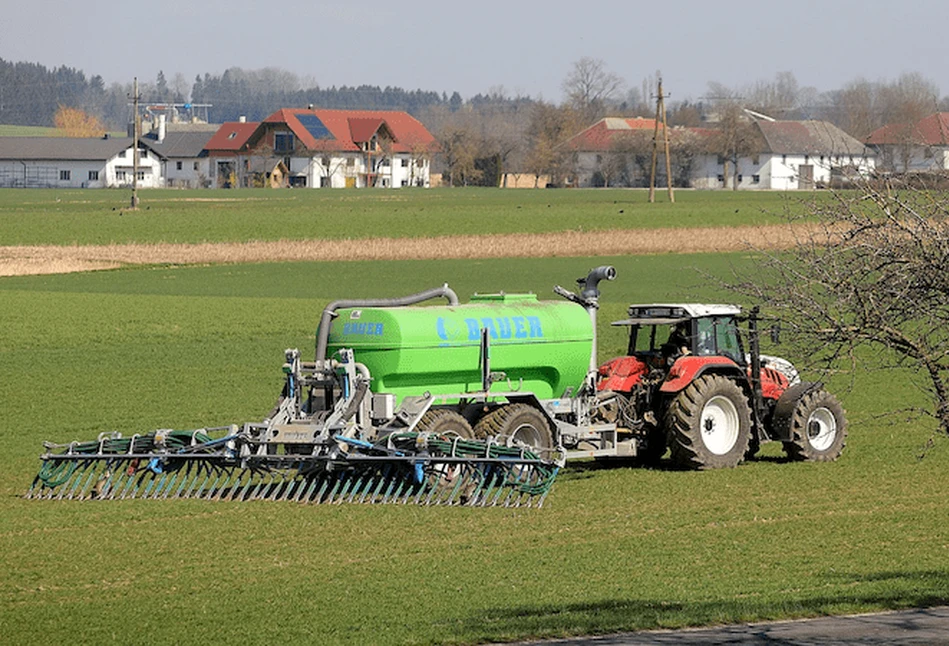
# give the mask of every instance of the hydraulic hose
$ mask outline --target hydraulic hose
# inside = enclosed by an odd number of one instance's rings
[[[315,360],[319,366],[325,361],[331,322],[336,315],[337,310],[355,307],[398,307],[410,305],[441,297],[446,298],[450,306],[457,306],[459,302],[457,295],[446,283],[441,287],[398,298],[350,300],[339,300],[329,303],[322,313],[317,334]]]

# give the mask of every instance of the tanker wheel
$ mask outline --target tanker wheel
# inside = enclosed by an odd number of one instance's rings
[[[463,439],[470,439],[474,437],[473,429],[467,420],[459,413],[449,409],[430,409],[422,417],[416,426],[416,431],[430,433],[438,435],[457,436]],[[463,479],[467,477],[473,467],[461,463],[449,464],[435,462],[426,467],[426,475],[429,485],[435,488],[439,495],[446,493],[456,486],[459,479]],[[467,489],[459,493],[463,499],[467,494]]]
[[[732,380],[717,375],[709,375],[698,378],[677,395],[670,405],[666,415],[666,424],[673,461],[680,467],[698,469],[728,468],[737,466],[744,458],[751,439],[751,412],[744,391]]]
[[[793,460],[822,461],[834,461],[839,457],[845,445],[846,433],[846,419],[843,407],[833,395],[823,390],[818,390],[807,393],[800,398],[791,413],[791,440],[783,443],[786,454]]]
[[[476,424],[475,433],[477,437],[485,437],[498,435],[505,436],[510,445],[521,444],[536,448],[544,448],[549,449],[554,447],[553,435],[549,423],[542,413],[528,404],[515,403],[501,406],[485,416]]]
[[[465,439],[474,439],[474,432],[469,422],[459,413],[449,409],[429,409],[422,417],[416,426],[416,431],[437,434],[454,434]]]

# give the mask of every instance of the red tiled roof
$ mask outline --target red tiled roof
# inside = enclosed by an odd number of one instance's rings
[[[256,130],[259,124],[258,122],[228,122],[223,124],[205,145],[205,149],[219,151],[235,151],[240,150]]]
[[[614,141],[628,134],[632,131],[655,131],[656,120],[638,117],[636,118],[604,118],[572,137],[564,143],[563,147],[569,150],[588,152],[595,152],[608,151]]]
[[[348,120],[352,141],[357,143],[368,142],[385,124],[384,120],[377,118],[351,118]]]
[[[369,140],[381,128],[385,128],[393,140],[393,152],[412,152],[418,148],[437,148],[436,140],[422,124],[405,112],[394,111],[281,109],[264,119],[263,123],[285,123],[308,150],[328,152],[358,151],[361,143]],[[307,115],[312,115],[322,122],[328,132],[328,137],[316,138],[299,120]]]
[[[920,145],[939,146],[949,145],[949,113],[939,112],[924,118],[913,125],[899,124],[888,124],[872,132],[866,139],[867,144],[875,145],[900,144],[910,142]]]

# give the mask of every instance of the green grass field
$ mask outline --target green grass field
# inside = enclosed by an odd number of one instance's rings
[[[623,338],[607,326],[633,301],[730,298],[706,285],[699,271],[720,275],[751,268],[741,254],[535,260],[276,264],[132,269],[76,275],[0,279],[0,410],[0,634],[11,643],[233,643],[406,644],[466,643],[833,614],[929,605],[949,601],[949,525],[945,505],[947,444],[939,441],[922,462],[915,457],[929,435],[924,423],[879,415],[920,402],[906,374],[844,374],[831,386],[843,399],[851,421],[849,444],[839,463],[784,463],[778,446],[766,445],[762,458],[733,470],[698,473],[579,465],[565,471],[541,510],[342,506],[186,501],[49,502],[20,500],[37,468],[43,440],[87,439],[102,431],[214,425],[262,418],[277,396],[285,347],[312,351],[314,327],[325,302],[338,298],[400,295],[447,282],[465,299],[474,291],[533,291],[548,299],[556,282],[568,287],[594,264],[615,263],[618,280],[602,285],[601,358],[621,352]],[[433,193],[428,202],[493,199],[492,192]],[[569,217],[570,192],[536,192],[525,201],[556,193],[564,219]],[[223,216],[207,216],[207,237],[224,236]],[[187,239],[197,235],[181,216],[172,229]],[[86,223],[74,227],[86,240],[100,235]],[[75,197],[116,195],[89,191]],[[141,239],[148,226],[126,239]]]
[[[526,190],[464,189],[343,191],[293,190],[141,190],[141,210],[128,212],[129,190],[40,190],[0,189],[0,245],[48,244],[179,243],[325,238],[415,237],[464,234],[542,232],[768,224],[786,208],[800,210],[802,196],[779,193],[749,193],[680,191],[672,205],[663,194],[655,204],[648,204],[645,190]]]
[[[0,137],[16,136],[21,137],[61,137],[66,136],[63,130],[55,127],[27,126],[0,124]],[[125,137],[127,133],[114,131],[109,134],[114,137]]]

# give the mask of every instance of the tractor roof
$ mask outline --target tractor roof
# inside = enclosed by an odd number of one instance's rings
[[[616,326],[674,324],[697,318],[715,316],[735,316],[741,314],[741,307],[725,304],[671,303],[651,304],[631,305],[628,309],[629,319],[613,322]]]

